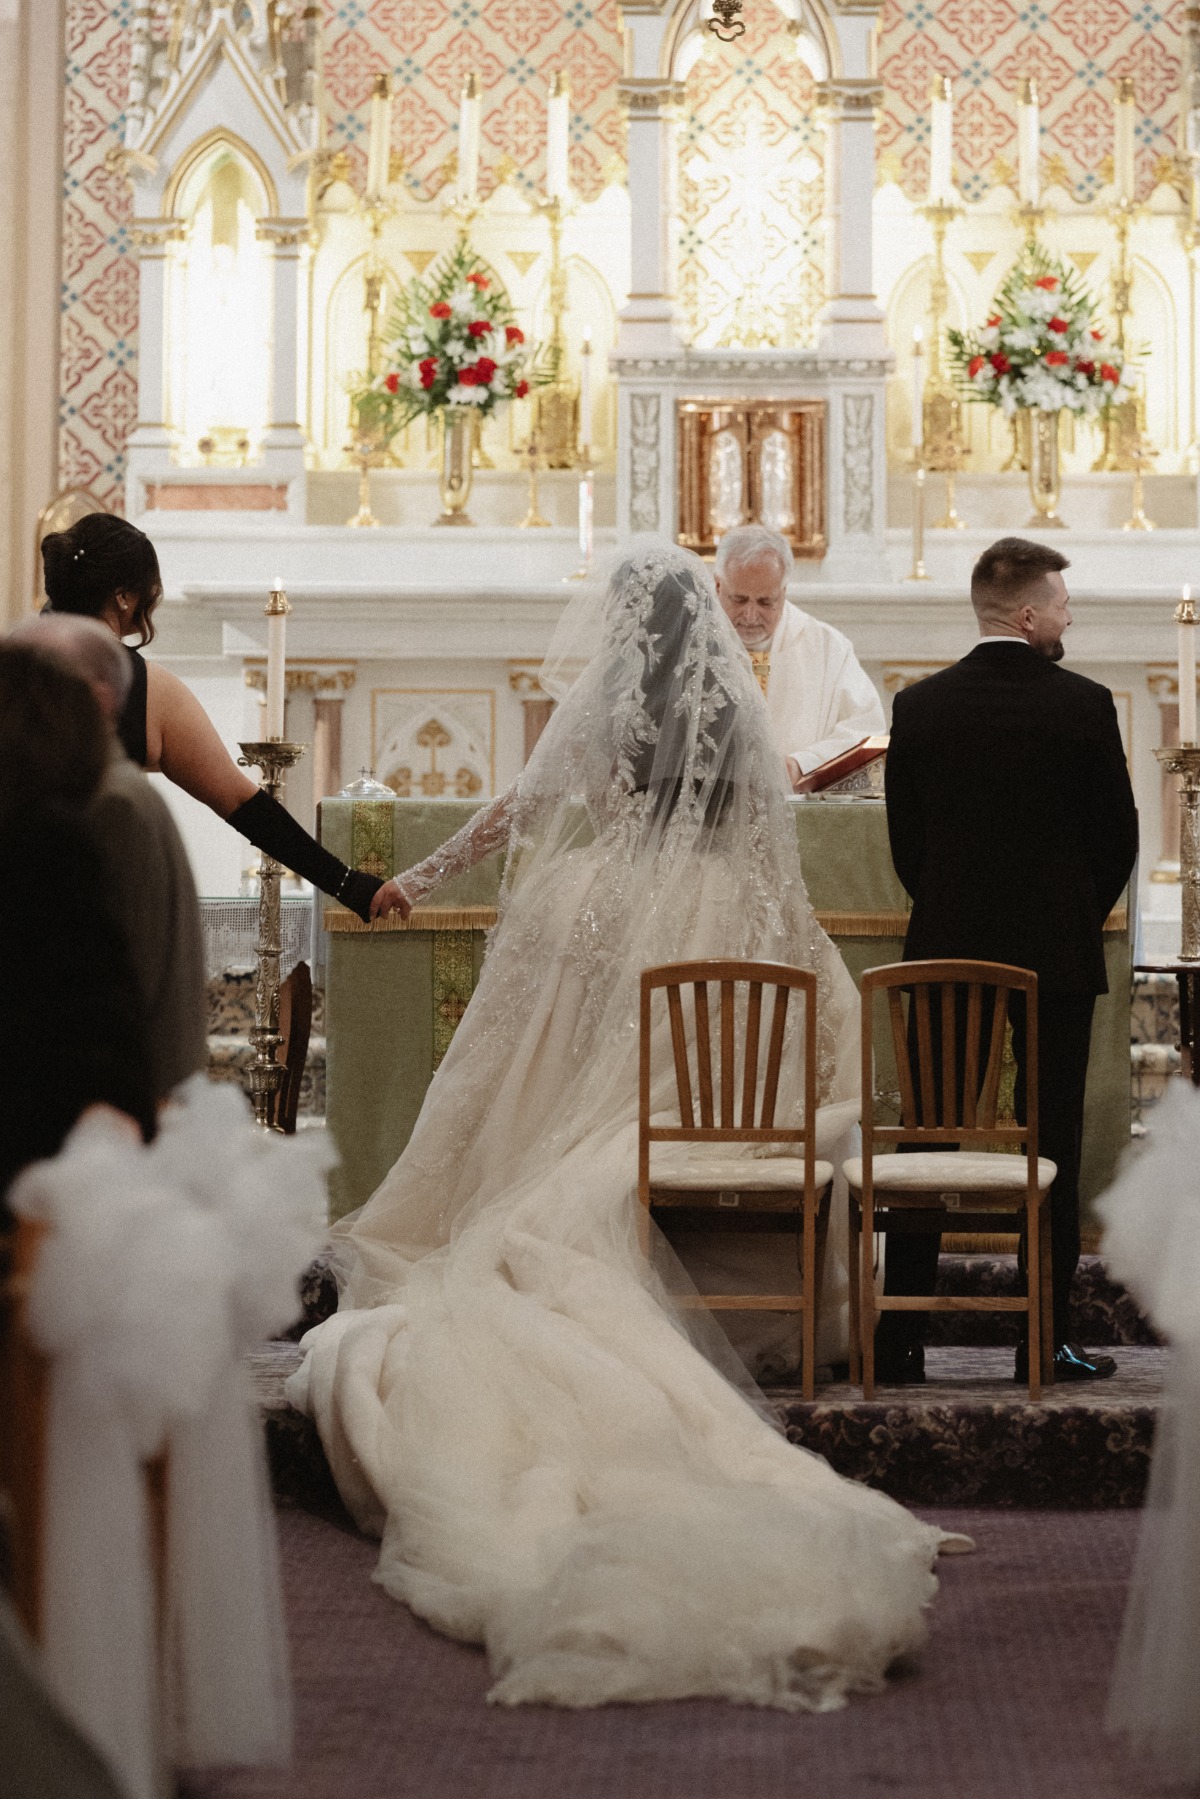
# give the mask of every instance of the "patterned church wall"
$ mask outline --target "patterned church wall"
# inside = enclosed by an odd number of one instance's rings
[[[1084,201],[1096,192],[1111,144],[1111,77],[1132,74],[1141,110],[1138,158],[1141,189],[1149,190],[1159,158],[1174,151],[1182,0],[884,0],[879,67],[885,90],[878,140],[884,167],[914,199],[922,195],[927,165],[927,94],[934,74],[956,77],[955,153],[964,196],[979,200],[995,177],[997,158],[1015,162],[1015,88],[1023,75],[1036,73],[1042,93],[1045,155],[1059,157],[1071,187]],[[520,186],[540,186],[548,73],[565,67],[572,82],[572,179],[583,196],[592,197],[622,167],[623,131],[616,95],[620,59],[615,0],[325,0],[330,137],[363,155],[371,77],[381,66],[394,69],[393,135],[414,192],[429,198],[440,190],[455,143],[458,95],[464,73],[474,67],[484,79],[482,187],[506,158]],[[136,413],[137,268],[129,233],[131,197],[107,158],[120,142],[128,66],[132,0],[66,0],[60,482],[90,486],[106,504],[121,505],[125,441]],[[774,11],[771,0],[747,0],[747,13]]]

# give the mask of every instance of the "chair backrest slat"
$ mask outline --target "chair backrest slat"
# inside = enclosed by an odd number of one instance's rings
[[[720,987],[721,1069],[721,1087],[720,1091],[721,1123],[723,1128],[735,1127],[734,1106],[735,1084],[735,1038],[734,985],[732,981],[722,981]]]
[[[677,1089],[679,1099],[681,1123],[688,1129],[694,1126],[694,1115],[686,1038],[679,985],[667,986],[667,995]]]
[[[937,1121],[929,986],[917,986],[913,996],[916,1012],[921,1109],[920,1123],[926,1126],[937,1126]]]
[[[952,1053],[947,1053],[947,1047],[955,1045],[956,1027],[956,990],[950,982],[941,987],[942,1124],[951,1126],[957,1123],[956,1058]]]
[[[756,1121],[759,1042],[761,1028],[762,982],[753,981],[748,984],[748,988],[741,1124],[742,1128],[753,1128]]]
[[[710,1128],[714,1125],[713,1079],[707,985],[704,981],[699,981],[694,984],[695,1027],[700,1118],[702,1126]]]
[[[968,985],[965,1039],[964,1088],[963,1095],[963,1122],[968,1128],[976,1125],[979,1082],[979,1056],[982,1021],[982,987],[977,981]]]
[[[774,1125],[782,1058],[788,1003],[790,991],[786,986],[777,986],[770,1035],[761,1119],[761,1124],[768,1129]]]
[[[996,1120],[1003,1063],[1007,1007],[1008,989],[998,986],[995,992],[988,1056],[979,1103],[979,1124],[984,1127],[994,1124]]]
[[[892,987],[887,992],[894,1056],[899,1081],[901,1104],[901,1123],[912,1128],[918,1123],[914,1085],[908,1051],[907,1040],[900,988]]]

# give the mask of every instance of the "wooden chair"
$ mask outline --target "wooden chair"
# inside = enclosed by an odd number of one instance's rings
[[[283,1064],[286,1072],[275,1099],[274,1120],[276,1128],[287,1134],[296,1133],[299,1099],[310,1039],[313,1006],[311,974],[307,962],[298,962],[279,989],[279,1030],[283,1040],[276,1051],[276,1059]]]
[[[871,1105],[864,1104],[862,1155],[843,1164],[850,1191],[851,1378],[861,1377],[865,1399],[874,1396],[874,1333],[881,1311],[1019,1311],[1028,1314],[1030,1398],[1039,1399],[1042,1381],[1053,1380],[1048,1195],[1057,1167],[1037,1154],[1037,976],[1019,968],[979,961],[932,960],[889,965],[866,971],[861,983],[863,1095],[874,1093],[873,1019],[877,995],[886,997],[899,1086],[900,1125],[878,1125]],[[946,1223],[960,1236],[995,1234],[998,1212],[1024,1222],[1028,1290],[1024,1297],[877,1296],[869,1247],[876,1233],[939,1232]],[[1009,995],[1025,994],[1026,1122],[997,1122]],[[879,1155],[880,1148],[911,1144],[917,1153]],[[906,1026],[901,991],[910,991],[910,1016]]]
[[[735,961],[699,961],[645,969],[641,977],[638,1185],[645,1247],[649,1241],[648,1222],[653,1208],[706,1228],[746,1221],[752,1228],[796,1233],[801,1290],[788,1294],[703,1294],[684,1302],[713,1310],[764,1310],[800,1313],[803,1396],[813,1398],[816,1328],[833,1167],[815,1158],[816,1072],[816,978],[810,971],[784,965]],[[659,988],[665,991],[673,1055],[679,1125],[652,1124],[652,997]],[[785,1127],[775,1125],[789,1004],[794,993],[803,1001],[803,1124]],[[718,988],[719,1070],[714,1071],[709,984]],[[756,1158],[731,1153],[734,1146],[786,1146],[795,1153]],[[764,1063],[761,1056],[764,988],[775,990]],[[692,1034],[689,1042],[683,988],[692,986]],[[671,1146],[652,1166],[651,1146]],[[738,1005],[737,988],[746,988],[744,1011]],[[692,1080],[693,1061],[696,1074],[697,1123]]]

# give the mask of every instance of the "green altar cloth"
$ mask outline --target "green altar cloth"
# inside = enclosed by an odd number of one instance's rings
[[[341,907],[325,907],[329,934],[326,982],[327,1116],[341,1160],[332,1180],[332,1210],[335,1218],[364,1203],[405,1147],[432,1077],[479,976],[500,879],[501,857],[496,854],[442,888],[400,929],[387,924],[368,927]],[[802,864],[813,905],[857,981],[866,968],[901,959],[908,901],[891,865],[883,803],[857,800],[848,802],[795,802],[794,811]],[[1084,1205],[1105,1189],[1129,1137],[1131,945],[1124,907],[1110,919],[1104,940],[1110,992],[1097,1004],[1087,1090],[1082,1185]],[[429,854],[479,809],[475,801],[396,800],[394,807],[394,869],[403,870]],[[329,799],[321,805],[321,840],[347,862],[363,834],[353,824],[353,801]],[[897,1087],[891,1049],[877,1034],[876,1090],[883,1094]]]

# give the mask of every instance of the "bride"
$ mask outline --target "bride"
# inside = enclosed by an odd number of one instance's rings
[[[635,551],[617,568],[602,605],[590,594],[568,607],[542,678],[562,699],[519,782],[399,883],[410,903],[507,843],[498,921],[478,988],[429,1091],[409,1145],[366,1207],[337,1229],[343,1285],[339,1313],[310,1333],[290,1397],[314,1416],[342,1495],[360,1526],[383,1539],[376,1579],[442,1633],[487,1646],[497,1702],[584,1705],[708,1695],[791,1709],[827,1709],[881,1685],[889,1663],[922,1643],[937,1550],[958,1545],[884,1496],[845,1480],[777,1433],[711,1317],[676,1305],[687,1279],[657,1235],[652,1265],[637,1239],[636,1159],[639,970],[660,962],[718,956],[804,964],[818,973],[820,1098],[841,1121],[857,1103],[857,1004],[852,980],[813,916],[801,877],[783,773],[751,667],[697,558],[666,546]]]

